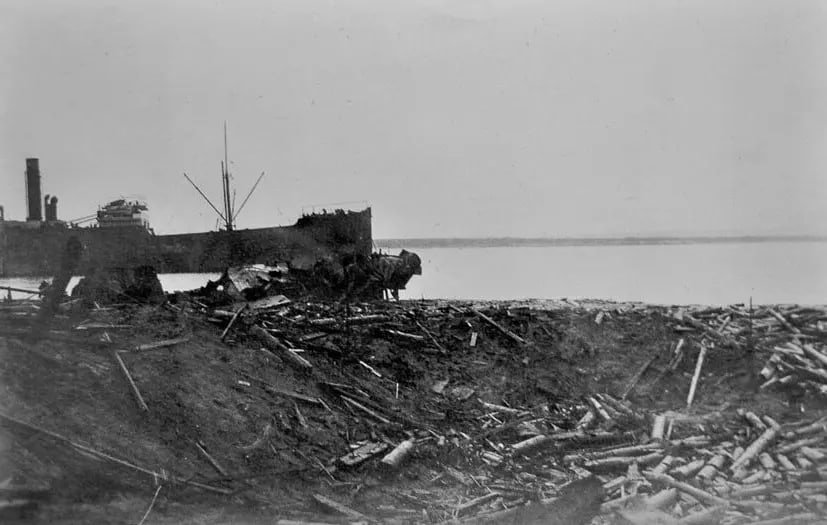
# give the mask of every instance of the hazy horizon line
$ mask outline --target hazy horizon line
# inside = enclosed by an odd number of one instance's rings
[[[632,235],[595,237],[591,236],[551,237],[427,237],[374,239],[374,245],[391,248],[466,247],[495,247],[540,246],[591,245],[671,244],[731,243],[736,242],[827,242],[827,234],[777,234],[773,235]]]

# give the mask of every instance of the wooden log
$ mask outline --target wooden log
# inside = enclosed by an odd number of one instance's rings
[[[585,430],[594,423],[596,417],[592,411],[588,410],[581,418],[576,424],[575,428],[578,430]]]
[[[626,387],[625,387],[620,399],[624,401],[633,390],[647,370],[657,358],[657,353],[645,361],[632,377]]]
[[[677,521],[677,525],[705,525],[713,523],[719,523],[724,516],[726,510],[726,506],[717,506],[698,511],[687,515],[681,518]]]
[[[652,469],[651,473],[654,475],[658,475],[665,474],[674,462],[675,460],[675,456],[667,455]]]
[[[196,440],[194,442],[198,450],[207,460],[214,469],[220,474],[225,477],[229,477],[229,475],[225,469],[212,457],[200,443]]]
[[[672,505],[678,500],[678,490],[675,488],[669,488],[661,490],[657,493],[652,495],[646,499],[644,503],[647,508],[655,508],[662,509]]]
[[[797,462],[801,469],[805,470],[809,470],[813,467],[813,463],[808,459],[802,456],[797,456],[795,459],[796,463]]]
[[[597,451],[589,454],[590,459],[595,459],[616,456],[633,456],[644,455],[663,448],[662,444],[654,442],[641,445],[630,446],[610,449],[601,451]]]
[[[692,326],[707,333],[709,335],[732,347],[736,348],[740,345],[736,340],[719,332],[715,329],[699,321],[691,316],[692,315],[684,314],[683,320]]]
[[[187,342],[191,339],[191,336],[185,336],[181,337],[144,344],[136,346],[135,349],[137,351],[143,351],[167,347]]]
[[[608,413],[598,401],[592,396],[588,396],[587,399],[592,406],[595,410],[603,419],[607,421],[611,421],[612,419]]]
[[[686,464],[682,466],[676,468],[671,471],[671,475],[675,476],[688,477],[694,476],[697,473],[703,468],[706,462],[704,459],[698,459]]]
[[[121,357],[119,352],[117,351],[112,353],[113,354],[121,370],[128,382],[131,388],[131,390],[140,410],[144,412],[148,412],[148,407],[143,398],[140,391],[134,381],[131,375]]]
[[[348,467],[354,467],[384,452],[390,446],[385,443],[372,442],[364,445],[339,458],[338,462],[341,466]]]
[[[762,431],[766,430],[767,426],[754,412],[748,411],[743,414],[746,420],[755,428]]]
[[[827,355],[824,354],[815,349],[812,345],[804,345],[801,347],[807,355],[812,358],[819,362],[823,366],[827,366]]]
[[[781,465],[783,469],[789,471],[794,471],[798,469],[790,460],[786,455],[779,453],[775,455],[777,460],[780,465]]]
[[[745,484],[750,484],[757,483],[763,481],[767,479],[767,472],[763,470],[758,470],[746,476],[742,481]]]
[[[764,469],[771,470],[775,470],[777,464],[773,458],[767,452],[763,452],[758,456],[759,462]]]
[[[398,468],[412,452],[415,446],[415,439],[409,439],[402,442],[398,445],[380,461],[385,466],[391,468]]]
[[[817,437],[807,438],[796,441],[792,443],[786,444],[778,447],[777,450],[778,453],[785,454],[792,452],[801,448],[802,447],[811,445],[816,444],[824,440],[824,436],[819,436]]]
[[[818,515],[811,512],[804,512],[800,513],[792,514],[782,517],[750,522],[753,525],[796,525],[804,523],[808,523],[818,519]]]
[[[370,521],[370,520],[367,516],[344,505],[320,494],[314,494],[313,497],[317,502],[327,509],[339,513],[352,519]]]
[[[801,455],[812,461],[817,462],[824,460],[827,456],[823,453],[817,450],[807,446],[802,446],[799,451]]]
[[[471,500],[455,507],[455,511],[457,515],[462,515],[473,509],[491,501],[501,496],[502,494],[498,492],[493,492]]]
[[[694,399],[695,394],[698,381],[707,349],[706,345],[701,344],[701,347],[696,364],[695,371],[690,384],[690,388],[689,393],[687,399],[687,408],[690,408]]]
[[[798,328],[794,326],[790,323],[779,313],[772,308],[768,308],[767,311],[774,317],[787,329],[792,332],[796,334],[800,334],[802,332]]]
[[[276,355],[285,357],[287,362],[295,368],[302,371],[306,371],[312,368],[312,364],[282,343],[260,326],[254,326],[251,331],[264,345]]]
[[[740,468],[745,467],[759,454],[776,439],[779,432],[779,428],[769,428],[756,439],[733,463],[730,468],[733,473]]]
[[[443,353],[448,353],[445,349],[439,342],[433,334],[418,321],[416,321],[416,325],[424,332],[439,351]]]
[[[517,343],[522,345],[526,344],[526,341],[512,332],[506,329],[500,325],[492,319],[480,311],[472,308],[471,311],[476,315],[495,328],[503,334]]]
[[[651,482],[656,482],[674,488],[691,496],[704,504],[716,506],[729,506],[729,501],[697,488],[687,483],[681,482],[676,480],[670,476],[666,475],[656,475],[644,472],[643,476]]]
[[[657,463],[663,458],[663,454],[659,452],[655,452],[642,456],[627,456],[611,457],[587,461],[583,464],[586,469],[600,472],[626,468],[635,463],[642,465],[649,465]]]
[[[358,402],[346,396],[342,395],[340,397],[347,403],[361,410],[375,419],[383,423],[387,424],[391,424],[391,421],[374,411],[370,409]]]
[[[659,440],[663,439],[666,422],[666,415],[656,415],[654,418],[651,432],[650,436],[652,439]]]
[[[540,447],[552,441],[550,437],[546,435],[538,435],[515,444],[511,447],[514,454],[531,452],[530,451]]]
[[[704,480],[712,480],[718,472],[722,469],[726,461],[726,456],[722,454],[718,454],[711,458],[698,473],[697,477]]]
[[[397,330],[391,329],[385,329],[383,333],[402,339],[417,342],[425,342],[425,337]]]
[[[469,346],[472,347],[472,348],[476,346],[478,337],[478,333],[476,332],[472,332],[471,335]]]
[[[489,403],[482,400],[478,398],[478,400],[482,406],[489,410],[497,412],[501,412],[509,414],[516,415],[526,414],[528,411],[511,408],[501,405]]]
[[[247,308],[247,304],[244,304],[238,308],[238,309],[234,314],[220,336],[220,340],[223,341],[236,321],[239,317],[242,312]]]
[[[820,420],[805,426],[796,429],[793,433],[799,436],[814,433],[827,433],[827,423],[824,419],[820,419]]]

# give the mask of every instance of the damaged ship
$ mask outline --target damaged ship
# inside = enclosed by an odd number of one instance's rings
[[[99,209],[94,226],[83,226],[58,219],[58,197],[47,195],[41,200],[41,180],[39,158],[27,158],[25,173],[28,215],[25,221],[5,219],[0,205],[0,277],[37,277],[54,275],[58,271],[63,251],[70,239],[79,240],[84,250],[77,272],[83,274],[89,269],[102,266],[121,267],[152,266],[160,273],[223,272],[227,267],[248,264],[272,264],[286,262],[297,268],[307,268],[324,258],[370,258],[373,248],[370,207],[357,211],[337,210],[330,212],[304,214],[293,225],[250,229],[235,229],[229,220],[228,227],[215,231],[182,234],[156,235],[149,224],[147,203],[122,199],[111,202]],[[222,169],[225,179],[225,189],[228,180],[227,173]]]

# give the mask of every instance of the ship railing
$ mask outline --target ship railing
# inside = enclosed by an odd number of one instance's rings
[[[338,209],[358,207],[359,210],[369,208],[369,201],[365,200],[357,200],[355,201],[347,201],[305,205],[301,209],[301,214],[305,215],[318,213],[322,211],[330,212],[338,208]]]

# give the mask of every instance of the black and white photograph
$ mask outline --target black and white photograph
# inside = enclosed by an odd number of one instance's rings
[[[204,525],[529,525],[786,525],[827,523],[827,2],[804,0],[0,0],[0,524]]]

